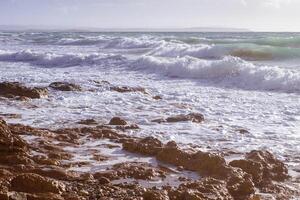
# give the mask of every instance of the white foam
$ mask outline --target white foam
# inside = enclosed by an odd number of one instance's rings
[[[171,77],[188,78],[203,80],[225,86],[230,86],[244,89],[271,90],[287,92],[300,92],[300,72],[295,70],[277,67],[275,66],[259,66],[236,57],[227,56],[219,60],[207,60],[199,59],[187,56],[180,58],[164,58],[149,56],[143,56],[136,61],[133,65],[134,69],[145,70],[155,73],[166,75]]]
[[[11,62],[24,62],[42,66],[50,67],[54,67],[56,66],[61,67],[65,67],[83,65],[95,65],[93,64],[104,65],[110,63],[117,63],[122,62],[125,58],[120,55],[100,53],[85,54],[81,53],[73,54],[58,54],[47,52],[38,52],[34,51],[30,50],[16,51],[18,52],[6,51],[0,51],[0,61]]]
[[[208,59],[215,58],[221,58],[224,54],[230,52],[228,51],[230,50],[220,46],[210,45],[205,44],[191,45],[183,43],[167,43],[167,42],[149,52],[148,55],[166,57],[177,57],[190,56],[198,58],[204,58]]]

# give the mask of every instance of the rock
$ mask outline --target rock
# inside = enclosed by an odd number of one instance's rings
[[[37,88],[39,87],[30,88],[26,87],[21,84],[17,82],[4,82],[0,83],[0,96],[3,96],[9,98],[19,97],[23,98],[22,97],[34,99],[38,98],[47,97],[48,95],[48,90],[45,88]]]
[[[130,152],[139,153],[147,155],[155,155],[160,151],[163,146],[163,144],[157,139],[153,137],[146,137],[146,138],[138,140],[127,140],[127,141],[123,143],[123,149],[124,149]]]
[[[110,90],[116,91],[121,93],[136,92],[140,92],[144,94],[149,94],[146,91],[146,89],[141,87],[130,87],[124,86],[120,87],[114,86],[109,88],[111,89]]]
[[[11,184],[11,188],[15,191],[19,192],[34,193],[45,193],[49,192],[54,193],[60,193],[64,191],[65,190],[65,186],[63,183],[43,177],[39,175],[31,173],[24,173],[26,174],[21,174],[12,179]]]
[[[119,117],[114,117],[110,120],[109,125],[127,125],[127,122]]]
[[[171,199],[175,199],[182,200],[180,199],[195,200],[233,200],[233,199],[228,190],[226,186],[227,186],[225,181],[223,181],[211,178],[204,178],[203,180],[199,181],[195,181],[181,184],[177,189],[172,188],[168,190],[169,198]]]
[[[153,122],[162,123],[166,122],[171,123],[180,122],[189,121],[197,123],[200,123],[204,121],[204,116],[202,114],[194,113],[189,113],[191,114],[183,115],[178,115],[169,117],[165,119],[156,119],[151,121]]]
[[[37,169],[31,170],[31,173],[37,174],[42,176],[45,177],[51,178],[59,180],[73,180],[77,175],[77,174],[70,172],[69,172],[62,168],[56,167],[58,168],[51,168]]]
[[[56,90],[63,91],[82,91],[82,88],[78,85],[72,83],[64,82],[54,82],[50,84],[49,87]]]
[[[156,100],[161,100],[163,98],[161,96],[158,95],[151,97]]]
[[[111,181],[107,178],[103,177],[98,177],[97,179],[100,184],[109,184],[110,182]]]
[[[230,166],[241,168],[241,169],[249,174],[251,174],[254,182],[257,186],[258,185],[262,182],[263,178],[263,168],[262,164],[254,161],[248,160],[234,160],[229,163]]]
[[[57,194],[49,193],[44,193],[40,194],[28,194],[27,196],[27,200],[64,200],[64,198]]]
[[[277,181],[284,181],[288,179],[289,178],[288,171],[288,170],[284,163],[274,157],[274,155],[267,151],[258,151],[254,150],[249,153],[246,154],[246,159],[250,160],[255,161],[262,164],[264,169],[263,170],[263,178],[265,179],[269,179]]]
[[[0,116],[5,118],[14,119],[18,119],[22,118],[22,115],[20,114],[4,113],[0,113]]]
[[[255,190],[254,183],[253,183],[251,175],[250,175],[246,173],[240,169],[234,169],[230,168],[229,167],[230,171],[228,174],[228,178],[226,179],[227,183],[227,188],[229,192],[234,198],[236,200],[242,200],[247,199],[252,196],[255,192]]]
[[[87,125],[97,125],[98,124],[97,121],[96,121],[93,119],[85,119],[87,120],[82,120],[78,122],[78,124]]]
[[[27,147],[27,143],[17,135],[13,134],[8,126],[5,121],[0,119],[0,151],[1,153],[6,152],[25,152]]]
[[[256,186],[261,187],[271,183],[271,181],[283,181],[289,178],[288,171],[287,167],[280,161],[273,156],[270,152],[266,151],[258,151],[254,150],[256,151],[250,151],[252,152],[246,154],[246,159],[236,160],[233,161],[229,163],[229,165],[240,168],[244,171],[252,175],[253,180],[256,185]]]
[[[114,165],[112,169],[116,172],[117,172],[118,177],[117,178],[123,177],[126,178],[131,178],[145,180],[150,180],[154,178],[155,177],[165,178],[166,177],[165,172],[152,166],[148,163],[132,162],[125,162],[127,163],[122,163]]]
[[[169,200],[170,198],[169,199],[168,194],[166,190],[155,190],[154,189],[146,191],[143,195],[144,200]]]
[[[241,134],[249,134],[250,132],[248,130],[244,129],[240,128],[242,129],[239,129],[235,130]]]

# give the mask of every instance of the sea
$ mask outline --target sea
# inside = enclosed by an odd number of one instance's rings
[[[79,84],[85,89],[81,92],[64,92],[51,90],[49,98],[38,99],[27,102],[13,101],[0,101],[0,113],[10,113],[21,114],[21,119],[8,119],[9,122],[53,129],[72,126],[78,121],[85,119],[94,119],[105,125],[111,117],[118,116],[141,127],[140,131],[128,131],[127,134],[139,136],[152,136],[164,141],[174,140],[183,146],[189,145],[207,151],[244,153],[253,150],[267,150],[273,153],[296,171],[300,168],[300,33],[171,33],[150,33],[68,32],[10,32],[0,32],[0,81],[17,81],[29,86],[48,86],[51,82],[64,81]],[[189,113],[202,113],[206,120],[201,124],[190,122],[155,124],[154,119]],[[144,87],[148,94],[138,92],[128,93],[119,93],[111,90],[107,82],[115,86]],[[161,96],[161,100],[152,99],[157,95]]]

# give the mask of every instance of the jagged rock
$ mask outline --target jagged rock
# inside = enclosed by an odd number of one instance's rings
[[[60,193],[65,190],[65,185],[62,183],[54,180],[48,179],[39,175],[31,173],[27,173],[19,175],[12,179],[11,184],[11,188],[15,191],[19,192],[34,193],[45,193],[49,192],[54,193]]]
[[[112,86],[114,87],[110,87],[110,90],[116,91],[121,93],[136,92],[140,92],[144,94],[149,94],[146,91],[146,89],[141,87],[134,87],[122,86],[120,87],[116,86]]]
[[[4,82],[0,83],[0,96],[3,96],[9,98],[19,97],[23,98],[22,97],[34,99],[38,98],[47,97],[48,95],[48,90],[45,88],[37,88],[39,87],[29,88],[24,86],[20,83],[16,82]]]
[[[27,145],[26,142],[17,135],[13,134],[8,126],[5,121],[0,119],[0,151],[1,153],[6,152],[25,152],[26,150]]]
[[[289,176],[287,167],[280,161],[273,156],[270,152],[266,151],[258,151],[254,150],[249,153],[246,154],[246,159],[236,160],[233,161],[228,164],[232,166],[240,168],[246,172],[252,175],[253,179],[255,183],[258,187],[262,187],[263,185],[270,184],[271,181],[282,181],[286,180]]]
[[[78,85],[72,83],[64,82],[54,82],[50,84],[49,87],[56,90],[63,91],[82,91],[82,88]]]
[[[168,200],[170,199],[166,190],[156,190],[153,189],[146,191],[143,195],[144,200]]]
[[[157,95],[152,97],[154,98],[153,99],[157,100],[161,100],[163,98],[161,96]]]
[[[153,122],[162,123],[166,122],[171,123],[187,121],[191,121],[196,123],[200,123],[204,121],[204,116],[202,114],[194,113],[189,113],[191,114],[183,115],[184,114],[180,115],[172,116],[165,119],[156,119],[151,121]]]
[[[127,122],[119,117],[114,117],[110,120],[109,125],[127,125]]]
[[[147,155],[155,155],[160,151],[163,146],[162,141],[161,143],[158,139],[151,137],[146,137],[146,138],[139,140],[128,140],[123,143],[123,148],[128,151],[130,152],[139,153]]]
[[[82,120],[78,122],[78,124],[87,125],[97,125],[98,124],[97,121],[96,121],[93,119],[85,119],[87,120]]]
[[[171,188],[168,191],[170,199],[179,200],[183,199],[196,200],[233,200],[233,199],[228,190],[226,186],[227,186],[225,181],[223,181],[211,178],[206,178],[200,181],[190,182],[181,184],[177,189]]]

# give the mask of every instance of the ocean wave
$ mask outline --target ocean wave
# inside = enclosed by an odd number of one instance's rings
[[[204,44],[192,45],[181,43],[177,43],[167,42],[151,50],[147,55],[157,56],[164,57],[178,57],[191,56],[196,58],[211,59],[220,59],[225,56],[233,56],[241,58],[248,61],[274,60],[280,60],[300,57],[300,49],[296,48],[282,47],[263,47],[255,45],[236,44],[228,45],[214,45]]]
[[[121,55],[93,53],[94,54],[58,54],[46,52],[45,53],[37,52],[30,50],[22,50],[24,51],[12,52],[4,51],[0,51],[0,61],[9,62],[22,62],[29,63],[35,65],[47,67],[66,67],[84,65],[105,65],[120,64],[124,62],[125,58]]]
[[[100,36],[92,37],[70,38],[63,38],[56,42],[55,44],[60,45],[71,45],[80,46],[95,45],[105,49],[127,49],[144,48],[148,48],[157,46],[163,43],[163,41],[155,38],[151,38],[147,36],[135,37],[114,37],[110,36],[110,37],[102,35]]]
[[[268,66],[259,66],[236,57],[231,56],[227,56],[219,60],[205,60],[187,56],[180,58],[167,58],[148,56],[144,56],[140,58],[132,65],[135,70],[145,70],[151,73],[156,73],[171,77],[186,78],[197,79],[228,87],[233,87],[252,90],[267,90],[300,93],[300,72],[295,70]]]
[[[148,53],[148,55],[166,57],[177,57],[190,56],[198,58],[219,58],[225,54],[225,49],[220,47],[220,48],[213,45],[204,45],[206,44],[196,45],[181,44],[175,43],[165,43],[154,49]]]

